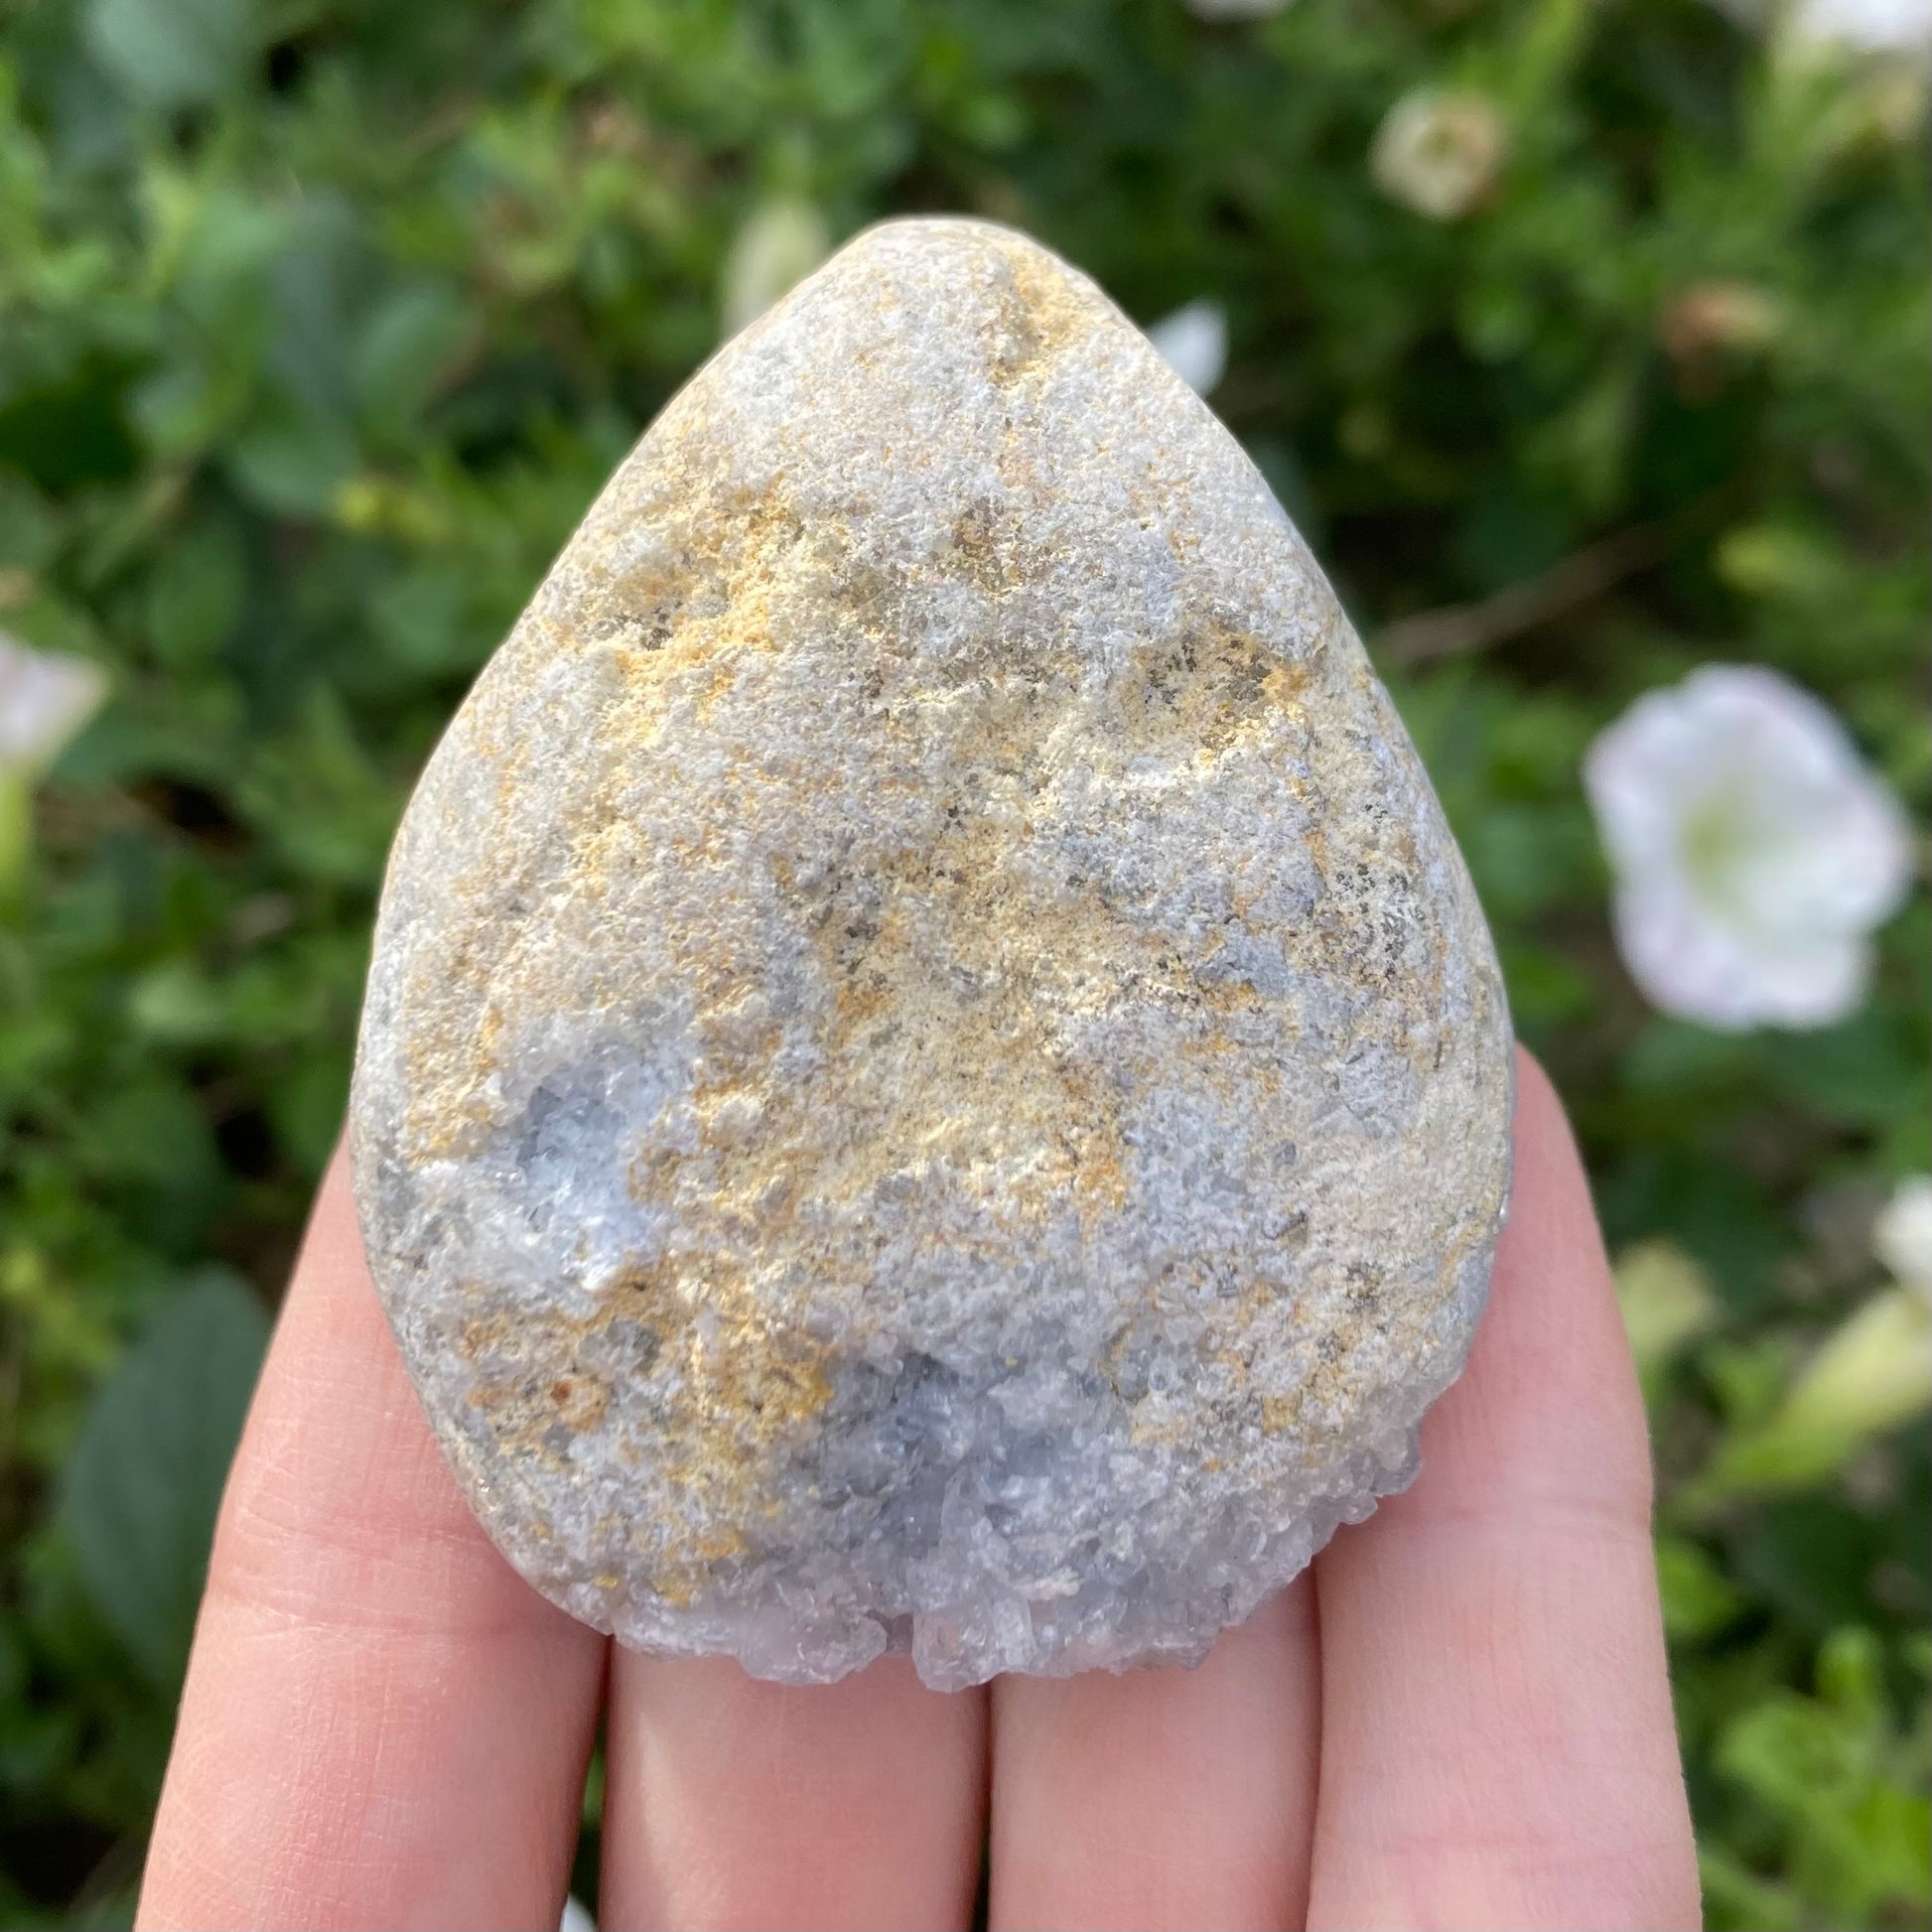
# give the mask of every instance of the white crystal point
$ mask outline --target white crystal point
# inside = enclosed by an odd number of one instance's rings
[[[1417,757],[1316,566],[1230,436],[1092,284],[1023,236],[977,221],[919,219],[869,230],[721,352],[667,408],[614,478],[450,728],[412,802],[390,861],[351,1104],[357,1193],[374,1276],[432,1422],[485,1527],[538,1589],[627,1643],[667,1654],[732,1654],[762,1677],[828,1681],[900,1648],[934,1686],[1198,1656],[1413,1470],[1416,1423],[1460,1368],[1483,1301],[1507,1184],[1510,1033],[1491,943]]]

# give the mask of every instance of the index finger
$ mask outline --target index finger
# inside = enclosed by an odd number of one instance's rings
[[[227,1487],[140,1902],[140,1926],[554,1926],[563,1902],[603,1679],[605,1640],[542,1600],[500,1559],[463,1501],[410,1388],[370,1281],[353,1215],[345,1162],[339,1156],[325,1178]]]
[[[1310,1922],[1324,1926],[1541,1928],[1696,1926],[1699,1916],[1695,1856],[1672,1717],[1649,1525],[1651,1486],[1645,1418],[1583,1170],[1556,1095],[1533,1060],[1519,1056],[1515,1191],[1486,1312],[1465,1375],[1427,1418],[1421,1478],[1359,1529],[1342,1533],[1316,1563],[1322,1653],[1323,1735]]]

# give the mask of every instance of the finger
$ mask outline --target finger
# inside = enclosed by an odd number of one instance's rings
[[[1586,1182],[1559,1101],[1538,1067],[1520,1056],[1513,1215],[1497,1256],[1492,1295],[1467,1370],[1424,1426],[1422,1477],[1358,1530],[1343,1531],[1315,1565],[1322,1633],[1323,1745],[1310,1921],[1324,1927],[1661,1928],[1698,1923],[1694,1853],[1672,1720],[1649,1528],[1651,1484],[1644,1416]]]
[[[1318,1736],[1318,1665],[1313,1592],[1305,1578],[1221,1639],[1197,1671],[1163,1669],[1055,1680],[1005,1677],[994,1684],[991,1924],[995,1927],[1247,1926],[1300,1924],[1306,1902]]]
[[[608,1927],[966,1927],[971,1921],[982,1859],[984,1804],[984,1695],[927,1691],[902,1658],[886,1658],[834,1686],[790,1687],[753,1680],[734,1662],[649,1659],[621,1649],[614,1652],[600,1923]]]
[[[326,1177],[226,1491],[145,1881],[138,1922],[148,1927],[554,1926],[563,1900],[602,1680],[604,1641],[541,1600],[495,1554],[462,1500],[408,1386],[364,1264],[342,1158]]]

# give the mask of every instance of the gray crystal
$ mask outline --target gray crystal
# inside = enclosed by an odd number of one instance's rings
[[[1464,1361],[1507,1190],[1509,1023],[1481,913],[1418,760],[1321,574],[1234,441],[1092,284],[1023,237],[982,222],[921,220],[874,228],[725,349],[673,401],[612,481],[449,730],[408,810],[385,884],[351,1109],[357,1197],[375,1279],[433,1425],[483,1522],[522,1574],[577,1616],[658,1653],[733,1655],[761,1677],[827,1681],[903,1648],[931,1685],[1197,1657],[1414,1470],[1416,1424]]]

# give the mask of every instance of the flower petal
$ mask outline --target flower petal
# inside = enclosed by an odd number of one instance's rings
[[[1900,1283],[1916,1290],[1926,1300],[1932,1303],[1932,1175],[1915,1175],[1900,1181],[1874,1223],[1871,1237],[1874,1254]]]
[[[80,658],[34,650],[0,630],[0,770],[33,777],[50,764],[103,701],[107,685],[100,667]]]
[[[1911,846],[1904,814],[1829,708],[1781,675],[1757,666],[1708,666],[1671,688],[1647,693],[1599,736],[1584,760],[1583,781],[1618,884],[1614,913],[1617,938],[1633,977],[1660,1009],[1722,1028],[1827,1025],[1845,1017],[1863,998],[1870,967],[1863,935],[1895,908],[1911,881]]]
[[[1146,334],[1158,352],[1195,392],[1205,397],[1218,385],[1226,366],[1227,331],[1224,313],[1219,304],[1204,299],[1191,302],[1149,327]]]
[[[1832,1025],[1848,1017],[1862,1005],[1870,971],[1869,949],[1861,937],[1824,932],[1803,943],[1773,950],[1707,916],[1704,909],[1679,892],[1625,888],[1616,894],[1611,914],[1618,946],[1633,979],[1658,1010],[1723,1031],[1740,1031],[1767,1024],[1803,1030]]]
[[[1431,219],[1446,221],[1467,214],[1487,195],[1501,169],[1507,144],[1503,123],[1495,106],[1480,93],[1421,87],[1398,99],[1386,114],[1373,139],[1369,159],[1371,178],[1391,200]]]
[[[830,252],[832,238],[821,213],[809,203],[789,198],[767,202],[753,211],[732,242],[724,267],[721,307],[725,335],[730,336],[749,326],[812,272]]]

